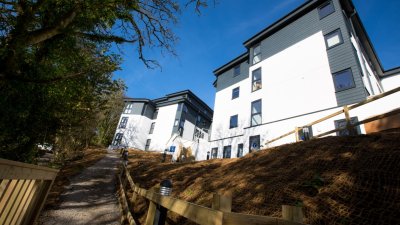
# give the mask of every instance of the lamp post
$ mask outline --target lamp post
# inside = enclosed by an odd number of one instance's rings
[[[211,159],[210,158],[210,151],[207,151],[207,160]]]
[[[154,225],[165,225],[166,218],[167,214],[167,209],[160,205],[157,205],[154,222]],[[170,195],[172,191],[172,182],[169,180],[163,180],[160,184],[160,195],[165,196],[170,196]]]

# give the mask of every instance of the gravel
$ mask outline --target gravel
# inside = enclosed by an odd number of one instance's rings
[[[38,220],[38,224],[43,225],[64,225],[97,224],[101,225],[106,224],[116,225],[119,224],[120,214],[116,192],[116,184],[115,175],[118,163],[121,161],[115,152],[108,152],[108,154],[102,159],[92,166],[85,169],[78,175],[72,178],[70,185],[66,187],[66,191],[61,196],[61,205],[56,209],[44,210]]]

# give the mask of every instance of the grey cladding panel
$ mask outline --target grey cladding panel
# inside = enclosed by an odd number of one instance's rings
[[[154,118],[153,117],[153,116],[155,109],[152,105],[148,104],[147,103],[144,111],[144,116],[150,119]]]
[[[217,92],[237,83],[249,77],[249,65],[247,62],[247,61],[240,64],[240,75],[236,76],[234,76],[234,68],[232,68],[217,77],[217,85],[216,90]]]
[[[363,84],[361,78],[360,71],[358,67],[355,54],[351,45],[350,38],[345,18],[342,13],[338,0],[333,0],[335,8],[335,12],[320,20],[317,8],[311,11],[287,26],[263,40],[261,43],[261,54],[262,60],[264,60],[311,36],[312,35],[322,31],[323,34],[327,34],[339,28],[340,28],[344,43],[327,50],[328,57],[331,70],[332,73],[348,68],[352,69],[356,87],[349,90],[336,93],[337,102],[340,106],[342,105],[354,103],[354,102],[364,100],[366,97]],[[234,70],[226,72],[222,78],[218,78],[222,80],[218,84],[222,83],[221,87],[217,87],[217,91],[222,89],[237,82],[229,76]],[[250,55],[252,55],[253,50],[250,48]],[[249,62],[253,62],[251,58]]]
[[[136,102],[133,104],[132,113],[132,114],[139,115],[143,114],[142,113],[143,107],[144,107],[144,103],[140,102]]]

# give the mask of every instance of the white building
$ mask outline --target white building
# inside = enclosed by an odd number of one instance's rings
[[[211,108],[189,90],[179,92],[167,95],[165,97],[152,100],[137,98],[125,98],[125,107],[120,119],[115,135],[113,143],[114,147],[120,146],[149,151],[163,151],[166,149],[171,150],[175,149],[175,153],[179,154],[179,147],[190,148],[193,156],[197,159],[202,159],[206,157],[206,153],[209,148],[208,135],[212,119],[213,112]]]
[[[214,85],[216,89],[215,103],[212,130],[210,140],[212,157],[224,158],[239,157],[253,150],[296,141],[295,136],[288,136],[265,147],[264,143],[289,131],[339,110],[344,106],[363,101],[370,97],[399,86],[400,82],[400,69],[396,68],[387,71],[383,69],[352,2],[348,0],[309,0],[284,17],[244,42],[247,51],[214,71],[216,78]],[[400,97],[398,93],[350,112],[353,121],[359,121],[371,116],[384,113],[399,107]],[[308,128],[310,133],[315,135],[345,125],[344,115],[339,115],[327,121]],[[358,126],[358,133],[365,133],[364,126]]]

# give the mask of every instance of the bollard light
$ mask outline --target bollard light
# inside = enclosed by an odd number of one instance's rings
[[[207,151],[207,158],[205,159],[209,160],[210,158],[210,151]]]
[[[160,194],[163,196],[170,196],[172,192],[172,182],[169,180],[163,180],[160,184]]]

